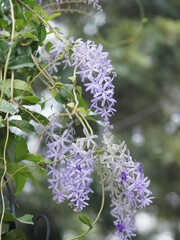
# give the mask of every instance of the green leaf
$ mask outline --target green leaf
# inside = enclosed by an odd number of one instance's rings
[[[21,68],[28,67],[32,68],[34,65],[34,63],[29,55],[24,55],[26,56],[20,56],[22,57],[19,56],[14,59],[16,60],[10,61],[10,63],[8,67],[10,69],[17,69]]]
[[[41,23],[40,23],[37,28],[38,38],[41,44],[45,39],[46,37],[46,30],[45,26]]]
[[[16,111],[12,104],[7,101],[3,99],[2,99],[0,107],[0,112],[3,111],[1,112],[7,113],[11,113],[11,114],[16,112]]]
[[[32,105],[37,104],[41,101],[40,100],[38,97],[34,96],[24,96],[26,97],[22,97],[22,105]]]
[[[15,162],[18,162],[25,159],[29,152],[28,149],[27,144],[24,138],[25,137],[19,137],[18,141],[15,147]]]
[[[40,167],[38,167],[38,173],[43,176],[46,176],[47,174],[46,170],[44,168]]]
[[[67,99],[64,97],[63,96],[61,92],[57,92],[55,98],[55,99],[58,103],[63,104],[67,103]]]
[[[78,215],[78,219],[83,223],[89,226],[90,229],[94,228],[93,227],[93,222],[90,218],[83,214],[79,214],[81,215]]]
[[[34,35],[28,32],[24,32],[26,33],[23,33],[23,37],[34,39],[36,39],[38,38]]]
[[[25,95],[33,94],[33,91],[29,84],[24,81],[17,79],[16,78],[13,82],[13,92],[14,96]],[[11,79],[6,79],[5,86],[5,90],[4,92],[9,98],[11,94]],[[2,87],[2,84],[0,81],[0,91]]]
[[[53,89],[51,89],[51,93],[53,98],[57,97],[56,96],[56,91]]]
[[[14,216],[10,213],[5,212],[4,219],[3,218],[4,222],[10,222],[17,221],[25,224],[29,224],[34,225],[34,222],[32,221],[33,215],[27,214],[24,215],[20,217],[16,217]]]
[[[25,160],[31,161],[36,163],[41,162],[45,162],[49,159],[44,159],[44,157],[40,155],[36,154],[37,155],[33,154],[28,154],[30,155],[26,156]]]
[[[2,240],[27,240],[26,236],[25,235],[22,231],[15,229],[13,230],[12,230],[6,234],[6,235],[2,237]]]
[[[84,108],[87,112],[88,107],[85,100],[84,99],[81,95],[78,94],[76,95],[78,100],[79,104],[80,107],[84,107]]]
[[[77,81],[76,80],[76,76],[75,75],[68,78],[73,82]]]
[[[8,21],[1,18],[0,19],[0,27],[1,29],[5,29],[8,25]]]
[[[35,7],[37,4],[36,0],[23,0],[23,2],[31,7]]]
[[[83,108],[79,108],[77,109],[78,111],[79,112],[83,115],[85,116],[87,113],[87,111]]]
[[[50,49],[53,45],[51,42],[49,42],[45,45],[45,49],[48,53]]]
[[[11,119],[13,120],[9,121],[9,126],[13,126],[18,128],[25,132],[30,133],[35,132],[34,126],[33,125],[28,122],[30,121],[23,120],[19,120]]]
[[[9,49],[9,45],[6,43],[8,42],[0,41],[0,62],[1,62],[5,63],[6,61],[7,56]]]
[[[62,88],[61,87],[62,93],[62,95],[64,98],[68,98],[72,99],[73,98],[71,94],[69,94],[72,92],[73,86],[72,84],[64,84]],[[70,93],[68,93],[69,91]]]
[[[20,46],[17,51],[19,56],[25,55],[29,55],[33,52],[32,51],[30,46],[22,46],[24,47]]]
[[[61,15],[61,13],[55,13],[53,14],[48,17],[44,18],[44,20],[49,21]]]
[[[32,111],[28,110],[30,111],[28,112],[22,109],[19,110],[19,115],[21,115],[23,119],[27,120],[28,121],[33,120],[38,123],[40,122],[41,124],[46,125],[49,123],[49,120],[44,116],[39,113]]]
[[[17,174],[14,176],[15,186],[16,184],[16,189],[15,193],[16,195],[20,194],[24,187],[26,182],[26,177],[22,175]]]
[[[76,86],[77,92],[78,90],[80,97],[82,94],[82,87],[78,86]]]
[[[44,160],[40,160],[40,164],[47,164],[52,163],[52,161],[48,159],[42,159]]]

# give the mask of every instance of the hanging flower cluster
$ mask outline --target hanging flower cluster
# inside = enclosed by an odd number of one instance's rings
[[[48,132],[46,140],[48,149],[46,157],[56,162],[57,158],[63,158],[67,153],[70,157],[67,157],[58,164],[48,165],[47,170],[47,177],[49,184],[50,182],[49,188],[52,189],[53,196],[53,200],[55,200],[59,203],[63,202],[66,200],[70,200],[69,204],[75,212],[78,212],[88,205],[87,201],[89,200],[88,194],[93,192],[90,186],[93,180],[91,174],[94,169],[94,156],[93,154],[96,149],[96,144],[93,139],[98,136],[91,136],[84,138],[80,138],[75,141],[77,142],[72,142],[74,129],[70,126],[66,125],[66,128],[54,121],[52,121],[48,129]],[[61,134],[56,134],[55,131],[61,131]]]
[[[93,42],[89,40],[87,42],[83,42],[81,38],[76,40],[73,37],[73,47],[72,49],[73,53],[70,57],[68,52],[66,53],[62,62],[58,61],[52,64],[49,68],[50,73],[58,71],[58,66],[64,63],[64,70],[67,66],[76,67],[79,63],[79,70],[75,73],[80,76],[81,80],[86,88],[86,91],[90,91],[94,98],[91,101],[91,108],[95,109],[95,112],[103,118],[105,125],[111,127],[110,124],[109,118],[113,115],[116,110],[114,108],[115,100],[113,96],[114,94],[114,86],[112,82],[115,75],[113,66],[111,65],[111,61],[107,59],[109,53],[101,51],[103,50],[102,44],[97,45]],[[60,57],[57,57],[64,53],[66,46],[64,42],[56,41],[52,41],[52,46],[48,54],[46,50],[45,45],[39,47],[35,54],[36,56],[39,55],[39,61],[48,61],[48,63],[52,62]]]
[[[116,229],[116,234],[124,240],[129,239],[136,235],[135,232],[134,222],[135,220],[134,216],[138,208],[142,208],[152,203],[152,198],[154,198],[149,196],[153,193],[146,188],[151,184],[147,177],[144,177],[143,171],[140,163],[133,161],[129,151],[126,146],[124,142],[118,145],[113,143],[113,135],[109,132],[104,134],[104,142],[103,153],[100,157],[100,161],[103,169],[103,176],[106,187],[105,190],[110,192],[111,200],[111,215],[117,219],[114,222]]]

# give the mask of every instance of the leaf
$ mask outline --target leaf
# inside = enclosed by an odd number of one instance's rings
[[[30,46],[22,46],[24,47],[20,46],[17,51],[19,56],[24,55],[29,55],[33,52],[32,51]]]
[[[78,91],[81,97],[82,94],[82,87],[78,86],[76,86],[77,91]]]
[[[88,107],[85,100],[84,99],[81,95],[78,94],[76,95],[78,100],[79,104],[80,107],[84,107],[84,108],[87,112]]]
[[[63,87],[61,88],[62,92],[62,96],[65,98],[69,98],[72,99],[72,95],[70,94],[72,92],[73,86],[72,84],[63,84]],[[70,93],[68,93],[69,91]]]
[[[7,101],[3,99],[2,99],[0,107],[0,112],[3,111],[1,112],[7,113],[11,113],[11,114],[16,112],[16,111],[12,104]]]
[[[87,111],[83,108],[79,108],[77,109],[78,111],[79,112],[83,115],[85,116],[87,113]]]
[[[38,38],[34,35],[28,32],[24,32],[26,33],[23,33],[23,37],[34,39],[36,39]]]
[[[47,161],[49,159],[44,159],[44,157],[40,155],[36,154],[37,155],[33,154],[28,154],[30,155],[26,156],[25,160],[31,161],[36,163],[41,162],[42,163]]]
[[[24,96],[26,97],[22,97],[22,105],[32,105],[37,104],[41,101],[40,100],[38,97],[34,96]]]
[[[63,104],[67,103],[67,99],[64,97],[63,96],[61,92],[57,92],[55,98],[55,99],[58,103]]]
[[[32,221],[33,215],[27,214],[24,215],[20,217],[16,217],[14,216],[10,213],[5,212],[4,219],[2,219],[6,222],[10,222],[17,221],[25,224],[29,224],[34,225],[34,222]]]
[[[29,84],[24,81],[17,79],[16,78],[13,82],[13,92],[14,96],[18,96],[23,94],[24,95],[34,94],[33,93],[33,91]],[[6,79],[5,86],[5,90],[4,92],[9,98],[11,94],[11,79]],[[0,81],[0,91],[2,87],[2,84]]]
[[[31,7],[35,7],[37,4],[36,0],[23,0],[23,2]]]
[[[22,231],[15,229],[13,230],[12,230],[6,234],[6,235],[2,237],[2,240],[27,240],[26,236],[25,235]]]
[[[93,227],[93,222],[90,218],[83,214],[79,214],[81,215],[78,215],[78,219],[83,223],[89,226],[90,229],[94,228]]]
[[[44,18],[46,21],[49,21],[61,15],[61,13],[55,13],[53,14],[48,17]]]
[[[5,63],[6,61],[7,56],[9,49],[9,45],[6,43],[8,42],[0,41],[0,62],[1,62]]]
[[[68,78],[73,82],[77,81],[76,80],[76,76],[74,75]]]
[[[46,37],[46,28],[45,27],[41,22],[37,27],[38,38],[41,44],[45,39]]]
[[[16,185],[16,189],[15,193],[16,195],[20,194],[24,187],[26,182],[26,177],[25,176],[16,174],[14,177],[15,185]]]
[[[21,56],[19,56],[14,59],[16,60],[10,61],[10,63],[8,67],[10,69],[17,69],[26,67],[30,67],[30,68],[34,67],[34,63],[29,55],[28,56],[27,55],[23,56],[19,57]]]
[[[28,110],[28,112],[22,109],[19,110],[19,116],[20,114],[22,118],[28,121],[33,120],[38,123],[40,122],[41,124],[46,125],[49,123],[49,120],[44,116],[39,113],[32,111]]]
[[[46,176],[47,174],[46,170],[44,168],[40,167],[38,167],[38,173],[43,176]]]
[[[25,132],[30,133],[35,132],[34,126],[33,125],[28,122],[30,121],[23,120],[19,120],[11,119],[13,120],[9,121],[9,126],[13,126],[18,128]]]
[[[48,53],[49,51],[49,49],[54,45],[50,42],[48,42],[47,44],[46,42],[45,49]]]
[[[29,152],[28,149],[27,144],[24,138],[25,137],[19,137],[18,141],[15,147],[15,153],[14,151],[15,155],[15,162],[18,162],[25,159]]]

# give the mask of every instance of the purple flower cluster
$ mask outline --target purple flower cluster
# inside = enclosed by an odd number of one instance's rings
[[[86,88],[86,91],[90,91],[94,98],[91,101],[91,108],[95,108],[95,113],[100,114],[103,119],[106,126],[110,126],[109,118],[113,115],[116,110],[114,109],[115,99],[113,98],[114,94],[114,86],[112,82],[115,75],[113,66],[111,64],[110,60],[107,59],[108,53],[102,51],[103,47],[100,43],[98,47],[94,42],[88,40],[87,42],[83,42],[82,39],[78,39],[73,42],[73,53],[70,57],[68,53],[66,53],[64,60],[56,62],[50,66],[49,70],[52,74],[53,71],[57,72],[57,68],[62,62],[64,65],[64,69],[68,66],[72,66],[74,67],[81,63],[76,74],[79,75]],[[50,50],[48,54],[45,49],[45,46],[41,46],[35,53],[36,56],[39,55],[39,60],[42,61],[48,60],[48,63],[52,62],[56,59],[63,53],[66,46],[63,42],[58,41],[52,42],[53,46]]]
[[[129,151],[126,146],[124,142],[119,145],[112,143],[114,137],[109,133],[104,133],[104,153],[100,157],[100,161],[102,165],[103,171],[103,175],[106,187],[105,186],[105,190],[110,191],[111,199],[111,215],[117,219],[114,222],[116,229],[116,234],[123,240],[131,239],[135,234],[136,228],[135,230],[134,223],[135,219],[134,216],[138,208],[142,208],[152,203],[152,199],[151,194],[153,193],[146,188],[151,184],[147,177],[144,177],[143,171],[140,163],[133,161]]]
[[[98,9],[96,10],[101,10],[102,9],[100,5],[98,4],[99,2],[99,0],[88,0],[88,2],[87,0],[88,4],[93,4],[93,7],[96,8]],[[63,2],[63,0],[56,0],[56,2]],[[38,0],[41,5],[43,1],[42,0]],[[70,0],[65,0],[68,1]]]
[[[49,158],[53,161],[63,158],[65,155],[69,155],[65,159],[60,161],[60,164],[54,163],[52,165],[48,165],[47,170],[47,174],[48,182],[50,183],[49,188],[52,189],[53,199],[59,203],[63,202],[66,200],[70,201],[69,205],[77,212],[81,210],[88,205],[87,201],[89,200],[89,193],[94,191],[89,187],[93,180],[91,177],[91,174],[94,170],[94,151],[96,151],[96,144],[93,139],[93,138],[97,136],[87,136],[84,138],[77,139],[76,142],[72,142],[74,129],[70,126],[72,125],[68,126],[64,129],[62,125],[52,121],[48,130],[48,134],[46,140],[48,149],[47,153],[46,158]],[[58,129],[61,133],[59,134],[55,133]]]

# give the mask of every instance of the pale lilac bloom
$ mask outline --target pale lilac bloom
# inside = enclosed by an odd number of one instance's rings
[[[96,152],[97,147],[94,139],[98,136],[88,136],[86,132],[84,138],[77,139],[76,142],[73,142],[74,138],[74,130],[71,125],[71,124],[64,126],[58,123],[54,120],[52,120],[50,125],[47,129],[48,133],[46,137],[46,141],[48,149],[46,157],[54,161],[62,158],[66,156],[66,158],[58,163],[51,164],[47,166],[47,177],[49,184],[49,188],[52,189],[53,199],[59,203],[69,200],[69,205],[77,212],[81,210],[88,205],[89,193],[93,192],[90,186],[93,180],[91,174],[94,170],[94,152]]]
[[[115,234],[119,236],[123,240],[127,240],[136,235],[135,230],[134,224],[135,214],[138,208],[142,208],[146,206],[151,204],[153,197],[151,197],[152,192],[147,189],[150,183],[150,180],[144,176],[141,164],[133,160],[124,142],[119,145],[113,143],[113,137],[111,133],[108,132],[104,134],[104,141],[103,139],[104,147],[104,153],[99,156],[102,167],[103,172],[103,176],[105,184],[105,190],[110,192],[111,202],[111,214],[115,219],[114,223],[116,227],[116,231]]]

